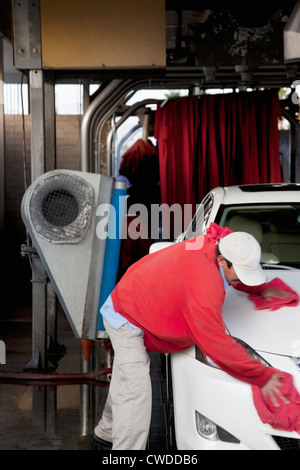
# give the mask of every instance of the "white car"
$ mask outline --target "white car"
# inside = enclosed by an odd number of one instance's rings
[[[207,358],[198,347],[194,346],[184,351],[170,355],[176,446],[178,450],[280,450],[292,449],[300,450],[300,437],[299,433],[276,430],[270,425],[262,422],[254,405],[251,385],[235,379],[220,369]],[[236,230],[249,232],[256,237],[262,248],[262,263],[269,281],[277,277],[281,279],[300,295],[300,184],[265,184],[218,188],[211,191],[202,202],[190,226],[177,242],[205,233],[211,222]],[[278,369],[292,374],[295,386],[300,393],[300,305],[293,307],[283,307],[275,311],[267,309],[257,310],[247,295],[230,287],[226,295],[223,311],[223,317],[227,332],[241,342],[251,356]],[[155,249],[162,248],[164,243],[159,243]]]

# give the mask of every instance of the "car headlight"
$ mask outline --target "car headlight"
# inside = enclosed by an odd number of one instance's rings
[[[201,437],[214,441],[219,440],[216,423],[214,423],[198,412],[197,411],[195,412],[196,428],[198,433]]]
[[[219,368],[209,357],[205,355],[201,349],[197,346],[196,347],[196,359],[204,364],[205,364],[211,367]]]
[[[291,357],[292,360],[300,372],[300,357]]]
[[[237,338],[233,337],[233,338],[237,343],[241,344],[250,357],[257,360],[267,367],[272,367],[270,363],[269,363],[263,358],[252,348],[246,343],[243,341]],[[196,359],[205,364],[211,367],[218,368],[219,368],[209,357],[204,354],[198,346],[196,346]]]
[[[201,437],[212,441],[216,441],[220,440],[224,442],[232,443],[237,444],[241,442],[234,436],[207,418],[197,411],[195,411],[195,419],[196,429],[198,433]]]
[[[246,343],[243,341],[237,338],[233,338],[237,343],[241,344],[252,359],[256,359],[257,360],[267,367],[272,367],[271,364],[262,357],[252,348]]]

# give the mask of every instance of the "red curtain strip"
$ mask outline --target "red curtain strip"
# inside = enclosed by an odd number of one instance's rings
[[[277,91],[260,91],[258,92],[227,94],[180,98],[169,101],[163,108],[159,102],[156,114],[154,136],[158,141],[161,189],[161,202],[171,205],[177,203],[182,205],[199,203],[208,191],[215,187],[239,184],[282,182],[282,175],[279,154],[279,140],[278,119],[282,116]]]

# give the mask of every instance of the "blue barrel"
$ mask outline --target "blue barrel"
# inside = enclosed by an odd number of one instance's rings
[[[103,322],[103,318],[100,312],[102,306],[114,288],[116,284],[119,263],[121,240],[126,202],[126,197],[127,187],[126,183],[120,182],[115,182],[112,195],[111,207],[108,225],[108,231],[103,265],[102,280],[100,294],[98,318],[97,331],[103,331],[105,330]]]

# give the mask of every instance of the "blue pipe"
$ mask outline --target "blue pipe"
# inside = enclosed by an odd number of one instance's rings
[[[102,306],[114,288],[116,284],[119,263],[121,240],[126,202],[126,197],[127,187],[126,183],[120,182],[115,182],[112,195],[111,207],[108,224],[108,230],[103,267],[102,280],[100,294],[98,317],[97,331],[105,331],[102,314],[99,312]]]

